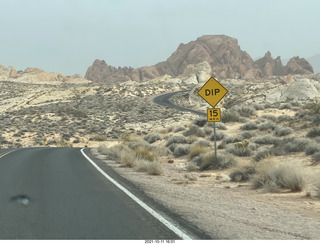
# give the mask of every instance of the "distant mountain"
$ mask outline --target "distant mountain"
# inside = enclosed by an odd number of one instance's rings
[[[110,83],[127,81],[131,80],[140,81],[144,81],[168,74],[173,77],[176,77],[184,72],[184,69],[190,64],[196,64],[206,62],[211,66],[213,76],[219,79],[230,78],[250,78],[267,77],[275,75],[298,74],[313,74],[313,69],[309,62],[303,58],[295,57],[290,60],[287,65],[283,66],[280,57],[273,59],[269,51],[261,58],[255,61],[250,56],[247,52],[243,51],[238,44],[238,40],[229,36],[221,35],[206,35],[186,44],[180,44],[177,49],[167,60],[152,66],[147,66],[135,69],[131,67],[121,67],[117,68],[109,65],[103,60],[95,60],[93,64],[87,70],[85,78],[97,82],[106,82]]]
[[[315,74],[316,73],[320,73],[320,54],[307,58],[307,61],[313,66]]]

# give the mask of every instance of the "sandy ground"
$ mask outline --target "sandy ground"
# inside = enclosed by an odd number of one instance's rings
[[[116,162],[104,160],[108,165],[112,166],[114,170],[143,190],[146,194],[167,207],[172,211],[198,226],[214,239],[247,239],[272,240],[276,239],[295,240],[320,239],[320,201],[315,196],[307,197],[305,192],[298,192],[266,193],[260,190],[252,190],[250,183],[238,183],[230,182],[226,172],[217,171],[189,172],[185,170],[186,158],[175,159],[173,163],[168,163],[169,157],[162,157],[163,174],[159,176],[150,176],[145,173],[137,172],[130,168],[120,167]],[[92,149],[93,154],[103,160],[104,155],[99,155],[96,149]],[[294,155],[295,160],[300,157],[303,161],[303,155]]]

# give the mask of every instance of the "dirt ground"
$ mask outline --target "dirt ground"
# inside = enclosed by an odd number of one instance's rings
[[[306,191],[300,192],[292,192],[286,191],[279,193],[267,193],[262,190],[253,190],[250,183],[240,183],[230,182],[227,171],[188,172],[185,168],[187,158],[174,159],[174,163],[168,163],[169,157],[162,157],[163,174],[159,176],[152,176],[145,173],[136,172],[131,168],[124,168],[112,161],[104,161],[117,172],[143,190],[146,194],[165,206],[175,213],[193,223],[210,235],[214,239],[230,239],[237,240],[241,239],[278,240],[297,240],[320,239],[320,200],[314,196],[306,196]],[[293,156],[295,160],[306,161],[303,154]],[[104,155],[99,155],[97,149],[92,149],[93,154],[103,160]],[[291,160],[287,156],[284,160]],[[115,141],[109,144],[114,145]]]

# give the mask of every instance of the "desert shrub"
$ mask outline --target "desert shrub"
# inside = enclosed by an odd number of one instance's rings
[[[231,167],[235,165],[236,164],[236,160],[231,154],[225,153],[219,153],[216,161],[214,161],[213,165],[213,169],[226,169]]]
[[[200,128],[199,127],[199,126],[192,124],[194,125],[191,125],[189,129],[183,133],[185,137],[186,136],[189,136],[194,135],[200,137],[204,137],[205,135],[204,131]]]
[[[254,142],[258,144],[275,144],[279,139],[276,138],[270,135],[266,135],[262,137],[260,137],[255,139]]]
[[[213,151],[209,151],[193,158],[192,162],[196,164],[198,166],[200,170],[217,169],[225,169],[230,167],[236,164],[236,161],[232,155],[228,154],[219,154],[217,158],[217,160],[215,160],[215,155]]]
[[[227,149],[227,152],[236,156],[247,157],[252,155],[252,150],[250,148],[250,141],[246,139],[246,140],[232,144],[228,145],[226,149]]]
[[[271,155],[273,154],[271,153],[270,149],[266,148],[261,148],[263,149],[258,150],[254,157],[254,161],[257,162],[258,162],[270,156]]]
[[[213,127],[216,126],[216,129],[221,130],[227,130],[226,125],[222,122],[215,122],[213,123],[207,123],[207,124],[206,126],[211,128],[215,128]]]
[[[98,148],[98,152],[103,155],[106,155],[109,160],[111,160],[120,161],[121,157],[121,146],[114,146],[109,148],[107,147],[103,144],[100,144]]]
[[[137,158],[146,160],[150,161],[154,161],[156,158],[156,156],[154,152],[148,148],[144,147],[137,147],[132,150],[135,152]]]
[[[276,126],[277,125],[273,122],[271,121],[267,121],[263,123],[258,126],[258,129],[261,131],[265,131],[270,129],[273,130]]]
[[[277,122],[290,121],[292,120],[292,117],[288,115],[281,115],[277,118]]]
[[[241,167],[237,169],[236,169],[230,173],[229,178],[230,176],[231,181],[236,182],[244,182],[249,180],[251,176],[251,175],[255,174],[256,171],[254,166],[252,165],[248,165],[246,166]]]
[[[271,192],[275,192],[282,188],[285,189],[289,189],[292,191],[301,191],[305,185],[305,181],[302,175],[301,170],[298,169],[298,167],[290,164],[283,164],[279,165],[267,165],[264,167],[258,167],[257,172],[253,178],[253,184],[254,188],[265,188],[265,190]]]
[[[122,167],[133,167],[135,163],[135,161],[137,158],[137,156],[135,152],[129,149],[128,150],[124,150],[121,155],[121,159],[120,163]]]
[[[191,160],[197,156],[200,156],[198,155],[203,154],[209,151],[210,149],[208,147],[204,147],[200,145],[195,145],[191,146],[191,147],[189,151],[189,157]]]
[[[147,172],[148,167],[150,163],[150,161],[142,159],[139,159],[135,161],[134,167],[136,171],[141,172]]]
[[[257,110],[264,110],[265,109],[265,105],[261,104],[254,104],[254,109]]]
[[[188,138],[185,137],[181,135],[174,135],[170,137],[169,138],[166,144],[167,148],[168,147],[172,144],[188,144],[189,142]]]
[[[257,123],[253,122],[248,122],[246,123],[239,128],[242,130],[253,130],[258,129],[258,127]]]
[[[240,135],[232,136],[228,136],[223,139],[223,142],[227,143],[225,144],[240,142],[244,140],[244,139],[241,135],[240,133]]]
[[[175,133],[180,132],[186,130],[186,127],[182,126],[177,126],[173,128],[173,130]]]
[[[311,155],[315,153],[320,151],[320,145],[318,143],[314,142],[309,142],[311,143],[307,145],[305,149],[306,156],[307,155]]]
[[[245,131],[241,133],[240,136],[241,138],[245,139],[249,139],[253,137],[254,135],[255,137],[255,133],[252,131]]]
[[[187,171],[194,171],[199,169],[199,168],[193,161],[189,161],[186,167]]]
[[[173,153],[175,157],[180,157],[188,154],[190,146],[188,145],[178,144],[174,150]]]
[[[213,128],[209,127],[210,126],[205,126],[204,129],[203,128],[205,134],[207,135],[211,135],[213,132],[214,131]]]
[[[204,147],[211,147],[211,143],[209,141],[205,140],[198,140],[200,141],[196,141],[194,144],[194,145],[198,145]]]
[[[204,127],[207,123],[207,119],[205,118],[198,118],[200,119],[196,119],[193,123],[195,125],[199,127]]]
[[[149,162],[149,164],[147,166],[147,173],[150,175],[161,175],[163,173],[162,164],[157,161],[152,161],[154,162]]]
[[[320,162],[320,152],[318,152],[314,153],[311,157],[312,163],[315,164],[319,164]]]
[[[314,128],[312,129],[308,132],[306,136],[310,138],[316,137],[320,136],[320,128]]]
[[[281,110],[288,109],[292,109],[292,105],[289,103],[284,103],[280,105],[279,108]]]
[[[157,134],[149,134],[145,136],[144,139],[146,141],[151,144],[161,139],[161,137]]]
[[[99,142],[103,141],[106,141],[107,137],[106,135],[97,135],[93,136],[92,140],[95,141],[101,141]]]
[[[278,137],[286,136],[292,133],[293,131],[293,129],[289,127],[277,127],[275,130],[275,135],[280,136]]]
[[[262,117],[260,118],[265,119],[275,122],[276,122],[277,118],[273,115],[267,115],[269,114],[265,115],[260,116]]]
[[[221,119],[223,123],[234,122],[239,122],[241,117],[239,113],[233,110],[227,110],[223,112],[221,116],[222,117]]]
[[[289,153],[296,152],[301,152],[305,151],[308,145],[310,145],[311,141],[310,139],[304,138],[285,138],[285,139],[275,142],[274,146],[271,150],[272,154],[277,155],[275,156],[285,155]]]
[[[218,141],[224,139],[226,135],[222,132],[218,131],[216,131],[216,140]],[[214,132],[213,132],[210,137],[209,139],[210,141],[214,141]]]
[[[307,109],[309,111],[310,115],[315,115],[320,114],[320,102],[316,101],[312,101],[314,102],[311,102],[305,105],[304,108],[305,109]]]
[[[247,106],[241,105],[235,105],[237,106],[233,106],[233,110],[234,110],[240,115],[243,117],[248,117],[256,115],[256,111],[254,107]]]
[[[155,147],[151,145],[146,141],[142,140],[133,140],[131,141],[130,141],[126,144],[129,148],[133,150],[137,148],[142,147],[147,148],[151,150]]]

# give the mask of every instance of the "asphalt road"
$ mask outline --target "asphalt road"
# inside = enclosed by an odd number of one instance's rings
[[[83,156],[78,148],[28,148],[11,151],[7,150],[0,150],[0,239],[124,239],[134,240],[149,239],[180,239],[180,237],[151,215],[97,171]]]
[[[159,105],[175,109],[177,110],[190,112],[196,114],[200,116],[205,116],[206,118],[207,114],[206,113],[183,107],[177,105],[172,103],[170,100],[170,98],[178,93],[190,92],[190,90],[183,90],[185,91],[180,91],[167,93],[156,97],[153,100],[153,102]]]

